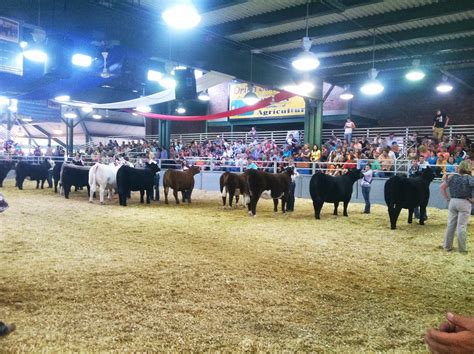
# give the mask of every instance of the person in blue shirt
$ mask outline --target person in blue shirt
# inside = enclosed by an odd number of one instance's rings
[[[433,166],[436,165],[437,160],[438,158],[436,154],[435,154],[433,150],[432,152],[431,150],[430,155],[427,160],[428,164]]]
[[[453,156],[450,156],[447,161],[446,168],[446,173],[455,173],[456,169],[456,166],[455,161]]]
[[[248,158],[248,163],[246,168],[249,169],[253,169],[257,170],[258,168],[258,167],[255,163],[252,158]]]

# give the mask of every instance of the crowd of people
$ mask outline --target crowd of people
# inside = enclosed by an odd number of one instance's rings
[[[110,140],[106,143],[90,144],[81,152],[83,159],[92,162],[108,162],[112,156],[124,156],[160,160],[183,161],[193,158],[213,158],[214,169],[245,169],[249,163],[255,163],[260,169],[271,169],[275,163],[287,163],[292,160],[301,171],[311,173],[309,162],[315,162],[318,169],[335,176],[343,174],[349,169],[356,167],[363,169],[369,160],[375,177],[384,177],[393,174],[397,160],[409,160],[410,164],[404,168],[409,174],[414,174],[429,166],[434,168],[438,177],[454,172],[457,165],[471,155],[473,149],[472,142],[466,134],[445,136],[444,132],[450,117],[438,110],[434,119],[433,134],[422,136],[415,132],[406,139],[393,133],[383,136],[379,134],[370,138],[366,136],[354,138],[355,123],[349,118],[345,121],[343,138],[333,134],[319,147],[316,143],[312,146],[301,141],[299,131],[288,132],[285,142],[279,144],[274,140],[268,137],[259,138],[254,126],[246,135],[246,139],[229,140],[220,135],[213,139],[184,143],[177,140],[172,141],[168,149],[163,148],[158,141],[144,139],[125,141]],[[43,156],[64,157],[65,150],[59,145],[54,148],[49,145],[43,152],[38,146],[34,149],[32,156],[39,157]],[[21,146],[10,140],[3,143],[3,153],[15,156],[24,156]]]

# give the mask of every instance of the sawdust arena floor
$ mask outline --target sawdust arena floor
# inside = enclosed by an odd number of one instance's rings
[[[322,220],[315,221],[310,200],[297,199],[295,212],[290,215],[273,215],[271,200],[259,202],[256,219],[249,217],[243,209],[222,210],[219,193],[195,191],[192,205],[163,204],[139,205],[136,192],[128,207],[119,207],[117,198],[105,205],[87,203],[86,191],[74,193],[69,201],[48,190],[35,190],[33,182],[26,182],[24,191],[17,191],[8,180],[2,191],[12,207],[0,216],[0,320],[17,323],[17,331],[0,340],[0,351],[52,352],[79,351],[142,351],[209,350],[232,351],[284,350],[348,352],[425,351],[422,336],[426,328],[438,324],[447,310],[473,314],[474,297],[474,269],[473,254],[447,253],[439,250],[447,219],[446,211],[429,209],[428,225],[406,224],[406,211],[402,212],[398,230],[390,231],[385,207],[374,206],[372,215],[362,215],[362,204],[350,204],[349,218],[333,216],[331,205],[324,206]],[[470,222],[468,246],[474,250],[474,226]]]

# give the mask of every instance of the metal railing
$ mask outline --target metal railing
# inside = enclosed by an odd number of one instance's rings
[[[195,165],[200,167],[202,172],[222,172],[226,171],[240,173],[245,172],[247,165],[245,160],[230,160],[202,157],[188,157],[180,160],[167,159],[165,160],[155,160],[161,169],[181,169],[187,166]],[[296,170],[299,174],[306,175],[314,175],[317,171],[336,176],[345,173],[348,168],[363,168],[364,165],[376,161],[372,159],[362,159],[349,162],[294,162]],[[407,175],[412,160],[393,160],[388,169],[374,169],[374,177],[389,177],[393,175]],[[259,170],[272,173],[276,173],[289,164],[285,161],[254,161]],[[108,164],[116,161],[117,156],[103,155],[83,155],[82,160],[86,166],[91,166],[98,162],[104,164]],[[47,157],[29,156],[15,156],[2,154],[0,157],[0,162],[5,161],[24,161],[37,164]],[[129,161],[137,167],[144,167],[145,161],[149,160],[140,153],[129,155]],[[435,169],[436,178],[441,178],[444,170],[450,165],[429,165]],[[72,161],[62,156],[51,156],[50,158],[57,162]],[[384,167],[383,163],[379,160],[376,160]]]

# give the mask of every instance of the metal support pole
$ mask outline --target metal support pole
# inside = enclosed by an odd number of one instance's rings
[[[311,145],[318,144],[320,147],[322,140],[323,112],[323,103],[324,105],[322,88],[323,86],[323,79],[318,78],[316,83],[317,91],[315,95],[315,99],[305,99],[305,111],[304,130],[305,142]]]
[[[68,154],[71,158],[72,157],[74,156],[74,125],[72,121],[73,120],[68,119],[66,127],[67,127],[68,143],[67,148],[68,146]]]

